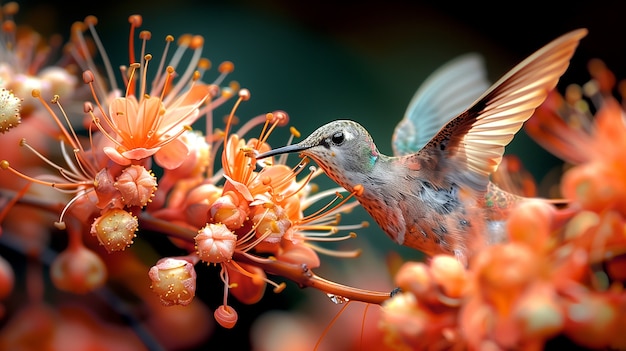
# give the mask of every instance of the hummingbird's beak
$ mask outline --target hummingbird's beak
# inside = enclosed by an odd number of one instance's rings
[[[310,148],[310,146],[306,145],[296,144],[292,144],[294,145],[289,145],[274,149],[256,156],[257,160],[273,156],[282,154],[298,152],[303,151]]]

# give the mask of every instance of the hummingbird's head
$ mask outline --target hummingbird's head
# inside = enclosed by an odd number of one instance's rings
[[[338,120],[329,123],[319,128],[299,143],[278,148],[259,155],[255,158],[260,159],[281,154],[298,152],[302,155],[312,158],[325,172],[334,181],[347,188],[362,183],[360,177],[364,176],[372,169],[379,157],[379,153],[371,137],[365,128],[356,122],[348,120]]]

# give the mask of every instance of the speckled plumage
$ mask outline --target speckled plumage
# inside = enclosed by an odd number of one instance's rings
[[[584,29],[579,29],[559,37],[516,66],[475,100],[468,108],[447,120],[434,136],[422,133],[419,151],[403,154],[412,141],[412,133],[403,133],[402,143],[394,142],[395,157],[381,155],[366,129],[356,122],[348,120],[333,121],[321,127],[299,143],[272,150],[256,158],[261,158],[289,152],[298,152],[313,159],[331,179],[349,191],[359,184],[364,188],[356,197],[365,209],[388,235],[398,243],[420,250],[429,255],[444,253],[452,254],[464,261],[479,247],[502,240],[502,231],[496,223],[506,217],[507,211],[521,198],[500,189],[488,179],[500,164],[505,147],[555,86],[566,69],[579,41],[588,32]],[[412,121],[405,118],[400,125],[411,124],[411,128],[419,129],[419,120]]]

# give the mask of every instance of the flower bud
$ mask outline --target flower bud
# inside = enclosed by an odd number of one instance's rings
[[[265,241],[272,243],[276,243],[280,241],[283,236],[290,227],[292,223],[281,206],[274,206],[268,209],[261,205],[253,207],[252,221],[257,225],[256,234],[257,237],[263,237]]]
[[[231,192],[228,192],[217,199],[210,208],[209,215],[213,223],[222,223],[232,230],[236,230],[242,227],[249,211],[247,204],[243,204],[240,207],[240,201],[238,197]]]
[[[138,206],[142,207],[146,205],[154,195],[157,185],[157,180],[153,173],[138,165],[130,165],[123,170],[121,175],[116,180],[114,185],[121,193],[123,203],[127,206]]]
[[[231,259],[236,245],[237,236],[230,231],[224,224],[208,224],[203,228],[201,229],[195,239],[197,253],[200,259],[208,263],[222,263]]]
[[[52,263],[50,270],[51,280],[56,287],[61,290],[78,294],[82,294],[92,291],[101,286],[105,283],[107,274],[105,264],[97,254],[81,245],[75,248],[69,247],[59,254]]]
[[[133,239],[136,237],[136,233],[138,226],[138,221],[137,217],[126,211],[121,209],[110,209],[99,217],[95,219],[91,227],[91,234],[96,236],[101,244],[106,248],[108,252],[118,251],[122,251],[133,243]]]
[[[159,297],[162,303],[167,306],[176,305],[188,305],[193,299],[195,295],[196,285],[196,273],[193,265],[189,260],[178,258],[161,258],[149,271],[149,276],[152,282],[150,287]]]
[[[225,305],[221,305],[214,311],[214,316],[216,320],[221,326],[225,328],[230,329],[234,327],[238,319],[238,315],[236,311],[232,306]]]

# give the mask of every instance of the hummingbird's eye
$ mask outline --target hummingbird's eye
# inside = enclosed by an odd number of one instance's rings
[[[339,145],[343,143],[345,139],[344,134],[343,132],[338,132],[334,134],[333,133],[331,140],[334,144]]]

